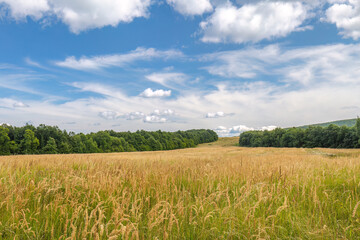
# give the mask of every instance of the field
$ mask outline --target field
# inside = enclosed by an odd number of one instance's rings
[[[202,145],[196,148],[163,152],[150,152],[72,155],[35,155],[0,157],[0,239],[360,239],[360,150],[306,149],[241,148],[236,146],[238,138],[229,138],[214,143]]]

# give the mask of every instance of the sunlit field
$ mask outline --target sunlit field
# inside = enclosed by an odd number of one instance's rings
[[[360,239],[360,150],[241,148],[236,145],[238,138],[222,139],[217,143],[203,144],[196,148],[163,152],[151,152],[69,155],[35,155],[0,157],[0,239]]]

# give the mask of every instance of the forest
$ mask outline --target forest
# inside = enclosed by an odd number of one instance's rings
[[[80,133],[68,132],[60,129],[56,126],[49,126],[42,124],[37,127],[30,125],[26,125],[22,127],[17,127],[6,125],[0,125],[0,155],[31,154],[58,154],[81,153],[99,153],[122,152],[147,151],[169,150],[194,147],[202,143],[206,143],[215,141],[219,138],[214,131],[206,129],[171,132],[156,131],[152,132],[142,130],[135,132],[116,132],[112,130],[86,134]]]
[[[360,148],[360,119],[358,118],[354,127],[342,126],[340,127],[336,125],[332,124],[327,127],[311,126],[305,129],[299,128],[292,128],[284,129],[278,128],[271,131],[250,131],[242,133],[239,140],[239,145],[243,147],[274,147],[297,148]]]

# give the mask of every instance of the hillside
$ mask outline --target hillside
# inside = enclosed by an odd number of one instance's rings
[[[301,126],[297,127],[300,128],[305,129],[309,127],[310,126],[315,126],[326,127],[332,124],[339,126],[344,126],[351,127],[355,126],[356,122],[356,118],[354,119],[341,120],[329,122],[323,123],[314,124]]]

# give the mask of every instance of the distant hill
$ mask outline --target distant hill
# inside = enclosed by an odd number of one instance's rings
[[[315,126],[326,127],[332,124],[339,126],[344,126],[351,127],[355,126],[357,118],[354,119],[340,120],[336,121],[323,123],[315,124],[301,126],[297,127],[300,128],[305,129],[311,126]]]

